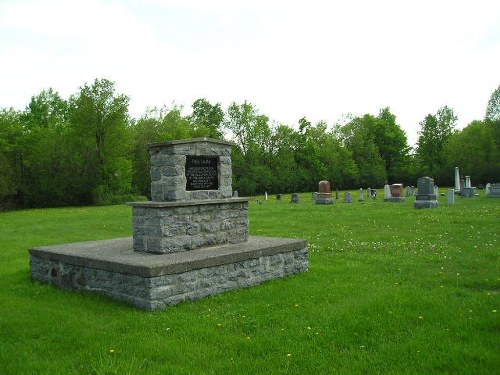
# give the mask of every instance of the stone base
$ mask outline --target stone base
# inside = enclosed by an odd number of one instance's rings
[[[416,200],[414,203],[414,208],[420,209],[421,208],[438,208],[439,204],[437,200]]]
[[[385,201],[390,202],[405,202],[405,197],[392,197],[385,199]]]
[[[321,198],[317,197],[315,200],[316,204],[322,204],[326,205],[333,204],[334,202],[332,198]]]
[[[66,244],[62,245],[33,248],[29,250],[32,278],[41,282],[55,285],[62,289],[85,291],[99,293],[147,310],[163,309],[187,300],[195,300],[227,291],[256,285],[269,280],[308,271],[308,257],[307,242],[303,240],[259,237],[249,237],[248,242],[217,246],[170,254],[153,254],[133,251],[132,237],[108,240]]]
[[[471,197],[478,196],[478,194],[476,194],[476,189],[475,187],[471,187],[469,188],[462,188],[460,192],[460,196],[463,197],[467,197],[465,198]]]
[[[207,200],[172,202],[144,202],[128,203],[133,209],[133,245],[135,251],[155,253],[160,254],[178,252],[228,243],[237,243],[246,241],[248,237],[248,198],[230,198]]]

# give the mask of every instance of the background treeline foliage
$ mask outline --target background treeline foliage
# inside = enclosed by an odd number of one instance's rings
[[[150,195],[148,143],[170,140],[203,137],[231,140],[238,145],[233,150],[233,187],[242,195],[315,191],[320,180],[330,180],[334,188],[381,187],[385,182],[415,185],[417,178],[423,175],[432,175],[439,186],[453,186],[454,167],[458,166],[462,174],[472,176],[473,183],[500,182],[500,87],[493,92],[487,105],[485,118],[473,122],[460,131],[456,129],[457,118],[452,109],[445,107],[425,117],[420,124],[418,143],[415,149],[409,147],[406,135],[389,108],[383,108],[377,115],[369,114],[359,117],[349,117],[345,123],[328,126],[324,121],[313,124],[304,117],[294,126],[274,123],[250,103],[232,103],[225,111],[220,104],[213,104],[205,99],[196,100],[189,115],[182,115],[182,107],[148,109],[140,119],[130,118],[128,111],[129,97],[116,92],[114,83],[104,78],[80,87],[79,91],[66,100],[50,88],[33,97],[24,111],[0,108],[0,208],[101,204],[127,201]]]

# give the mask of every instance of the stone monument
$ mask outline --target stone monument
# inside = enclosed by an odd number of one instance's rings
[[[149,310],[161,309],[188,300],[194,300],[226,291],[255,285],[268,280],[307,271],[308,267],[307,242],[302,240],[248,236],[248,198],[232,198],[231,143],[207,138],[194,139],[150,144],[149,149],[151,161],[151,193],[153,200],[149,202],[131,203],[133,214],[133,237],[34,248],[30,250],[31,275],[34,279],[66,289],[94,292]]]
[[[485,196],[492,198],[500,198],[500,183],[492,183],[494,184],[489,183],[489,187],[487,191],[487,195]]]
[[[429,177],[422,177],[418,179],[417,188],[418,190],[414,204],[414,208],[420,209],[421,208],[436,208],[439,206],[434,191],[434,180]]]
[[[465,176],[465,184],[463,188],[461,188],[460,192],[460,196],[463,197],[469,198],[470,197],[474,197],[478,196],[477,192],[477,188],[471,186],[471,180],[470,176]]]
[[[343,203],[352,203],[352,198],[350,192],[345,192],[344,196],[344,200]]]
[[[391,194],[390,185],[386,184],[385,186],[384,184],[384,201],[389,201],[391,197]]]
[[[385,201],[396,202],[405,202],[403,184],[398,183],[400,184],[393,184],[389,186],[390,192],[390,197],[385,199]]]
[[[454,190],[457,195],[458,193],[459,195],[461,186],[460,183],[460,179],[459,168],[457,167],[455,167],[455,186]]]
[[[293,193],[291,196],[291,203],[296,203],[296,204],[300,203],[300,197],[298,193]]]
[[[315,196],[315,200],[316,204],[323,204],[327,205],[329,204],[333,204],[333,202],[331,190],[331,186],[329,181],[320,181],[319,183],[318,192]]]
[[[454,204],[455,193],[454,189],[448,189],[448,204],[452,205],[453,204]]]

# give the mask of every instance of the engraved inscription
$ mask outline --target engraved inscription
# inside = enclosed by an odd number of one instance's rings
[[[218,181],[218,157],[196,156],[192,156],[186,155],[185,174],[187,180],[186,187],[186,191],[201,190],[218,190],[219,186]]]

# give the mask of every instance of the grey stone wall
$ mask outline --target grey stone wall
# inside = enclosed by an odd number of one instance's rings
[[[135,251],[142,251],[154,253],[170,253],[196,249],[202,247],[230,243],[236,243],[247,241],[249,229],[248,212],[248,200],[243,198],[235,198],[226,200],[202,201],[198,203],[189,205],[183,204],[176,205],[151,202],[139,203],[130,203],[133,207],[133,246]]]
[[[175,141],[149,144],[149,149],[151,168],[151,193],[153,201],[174,201],[206,199],[228,198],[232,197],[232,183],[231,150],[232,143],[204,138],[200,139],[199,138],[185,141]],[[186,186],[187,180],[185,174],[186,155],[197,156],[217,156],[219,161],[218,168],[218,177],[219,185],[217,190],[207,190],[187,191]]]
[[[298,250],[254,258],[232,263],[192,270],[183,273],[164,275],[153,277],[147,277],[82,266],[76,266],[61,260],[57,260],[31,255],[30,260],[32,278],[41,282],[55,285],[63,289],[79,290],[100,293],[116,300],[123,301],[144,309],[151,310],[162,309],[187,300],[195,300],[234,289],[253,286],[269,280],[308,271],[308,253],[306,247]]]

